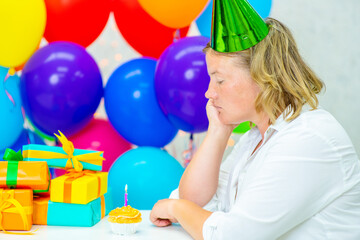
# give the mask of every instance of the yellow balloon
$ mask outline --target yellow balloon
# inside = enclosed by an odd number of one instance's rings
[[[143,9],[156,20],[162,24],[168,27],[173,28],[182,28],[190,25],[192,21],[196,19],[200,14],[210,0],[138,0]]]
[[[6,67],[14,67],[19,66],[29,59],[36,49],[44,33],[46,24],[46,8],[44,0],[0,0],[0,65]]]

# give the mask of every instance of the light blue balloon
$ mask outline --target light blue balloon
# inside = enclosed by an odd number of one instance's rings
[[[258,13],[263,19],[264,19],[270,15],[271,8],[272,4],[272,0],[248,0],[248,1],[252,6]]]
[[[5,82],[5,78],[7,74],[9,69],[0,66],[0,150],[4,150],[4,149],[13,145],[19,137],[23,129],[23,125],[24,121],[21,109],[22,104],[19,86],[20,84],[20,78],[16,75],[8,77]],[[8,93],[7,95],[6,90]]]
[[[211,0],[206,8],[202,14],[197,18],[196,23],[200,32],[202,36],[205,36],[210,38],[211,33],[212,13],[213,0]],[[272,2],[272,0],[247,0],[263,19],[264,18],[268,17],[270,13]]]
[[[209,37],[210,39],[211,32],[212,14],[213,0],[210,0],[206,8],[200,16],[196,19],[196,23],[201,35],[204,36]]]
[[[128,205],[141,210],[150,210],[157,201],[161,199],[168,198],[172,190],[177,188],[184,169],[174,158],[165,151],[154,147],[141,147],[127,151],[115,161],[110,169],[108,179],[108,185],[112,188],[113,192],[114,207],[120,207],[124,205],[124,201],[125,185],[128,184]]]

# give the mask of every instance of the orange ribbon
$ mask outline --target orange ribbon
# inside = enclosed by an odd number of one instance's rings
[[[72,182],[77,179],[83,176],[93,176],[97,177],[98,183],[98,192],[97,196],[100,197],[101,187],[101,179],[99,175],[98,174],[97,176],[95,171],[88,170],[84,170],[80,172],[79,172],[74,169],[69,169],[65,175],[69,177],[65,180],[64,187],[64,203],[71,203],[71,194]]]
[[[100,197],[101,201],[101,219],[104,218],[105,214],[105,202],[104,195],[103,195]]]
[[[4,191],[6,190],[0,190],[0,230],[7,234],[26,235],[33,235],[33,232],[20,233],[16,232],[9,232],[4,229],[2,225],[3,218],[3,214],[4,212],[13,213],[19,213],[21,217],[22,221],[24,225],[24,229],[28,229],[29,227],[28,218],[27,220],[26,214],[30,211],[29,207],[24,207],[17,201],[19,200],[14,199],[14,190],[10,190]]]

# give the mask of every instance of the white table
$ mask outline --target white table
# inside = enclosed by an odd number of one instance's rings
[[[170,239],[173,240],[183,240],[192,239],[190,235],[179,225],[175,224],[171,226],[159,228],[155,226],[150,222],[149,217],[150,211],[141,211],[142,215],[142,222],[140,223],[136,233],[132,235],[126,236],[116,235],[112,233],[110,226],[107,220],[108,215],[93,227],[69,227],[53,226],[33,225],[32,230],[38,229],[34,235],[13,235],[0,233],[0,239],[3,240],[75,240],[101,240],[105,239],[116,240],[166,240]]]

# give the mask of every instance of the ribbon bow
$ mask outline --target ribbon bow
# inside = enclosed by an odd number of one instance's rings
[[[4,160],[8,161],[7,171],[6,184],[8,188],[16,188],[17,183],[17,179],[18,167],[19,161],[23,161],[23,157],[20,150],[17,152],[14,151],[14,150],[7,148],[5,151],[3,158]]]
[[[104,159],[104,158],[100,156],[101,152],[97,152],[84,154],[76,156],[73,155],[75,149],[73,143],[66,138],[63,133],[59,130],[59,132],[60,136],[56,134],[54,134],[62,144],[62,147],[66,154],[67,154],[68,160],[66,164],[65,169],[75,169],[75,171],[80,172],[83,170],[83,166],[80,161],[87,162],[92,162],[96,164],[97,165],[101,165],[101,163]]]
[[[28,220],[26,216],[26,212],[29,212],[29,207],[25,208],[15,199],[14,198],[14,190],[10,190],[4,191],[6,190],[0,190],[0,231],[1,229],[4,233],[11,234],[26,235],[30,235],[34,234],[32,232],[22,233],[7,232],[3,227],[2,225],[3,219],[3,214],[4,212],[13,213],[19,213],[20,215],[24,225],[24,229],[27,229],[29,226]]]
[[[3,158],[4,160],[9,161],[22,161],[23,159],[23,157],[21,151],[20,149],[18,152],[16,152],[14,150],[7,148],[5,151]]]

